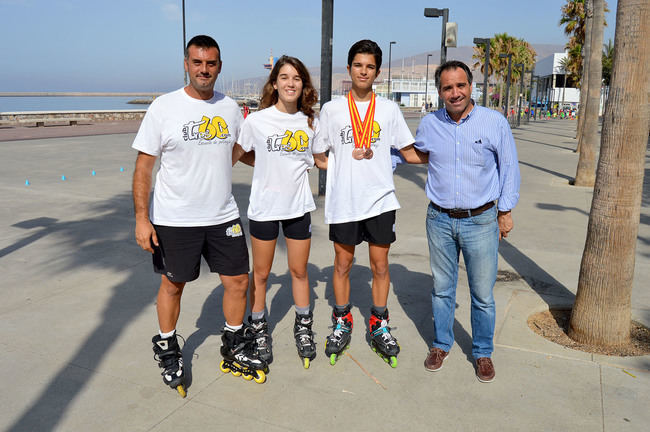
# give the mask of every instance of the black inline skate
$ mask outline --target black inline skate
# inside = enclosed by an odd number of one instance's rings
[[[386,309],[383,314],[379,314],[372,308],[368,326],[370,334],[370,342],[372,350],[378,354],[381,358],[393,368],[397,368],[397,356],[400,351],[400,347],[396,339],[390,333],[391,328],[388,326],[389,320],[388,310]]]
[[[294,327],[294,335],[298,352],[298,354],[303,361],[303,365],[305,369],[309,368],[310,362],[312,360],[316,357],[316,345],[314,339],[314,335],[312,331],[313,319],[313,314],[310,310],[309,314],[303,315],[296,313]]]
[[[268,332],[268,323],[265,316],[258,320],[253,320],[250,316],[248,317],[249,327],[254,331],[255,345],[260,359],[264,360],[268,364],[272,363],[273,359],[272,348],[272,339]]]
[[[260,358],[255,348],[254,334],[249,327],[245,326],[235,332],[226,327],[223,331],[222,338],[221,354],[224,358],[220,364],[220,370],[224,373],[231,373],[236,376],[241,376],[247,381],[251,379],[260,384],[266,381],[266,375],[264,371],[267,367],[267,363]]]
[[[338,358],[349,345],[351,338],[351,332],[353,328],[353,318],[350,311],[349,305],[339,316],[334,308],[332,315],[333,330],[326,340],[326,345],[325,354],[329,357],[331,366],[335,364]]]
[[[178,343],[177,335],[175,333],[173,336],[163,339],[160,335],[156,335],[152,338],[154,357],[162,371],[163,382],[172,388],[177,390],[180,395],[184,398],[186,397],[186,391],[184,381],[183,359],[181,349]]]

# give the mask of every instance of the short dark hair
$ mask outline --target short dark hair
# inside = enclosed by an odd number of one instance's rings
[[[472,73],[469,68],[466,64],[460,61],[455,60],[451,60],[439,65],[435,72],[435,80],[438,91],[441,89],[441,84],[440,79],[442,72],[452,69],[456,69],[460,68],[465,72],[467,76],[468,82],[471,86],[473,80]]]
[[[381,67],[382,59],[382,50],[375,41],[365,39],[367,40],[361,40],[352,45],[348,53],[348,66],[352,67],[351,66],[354,58],[357,54],[370,54],[374,56],[376,67],[378,71]]]
[[[189,46],[195,46],[201,48],[216,48],[219,53],[219,61],[221,61],[221,54],[220,49],[218,44],[212,37],[205,35],[197,35],[190,39],[184,51],[184,55],[187,60],[189,53]]]

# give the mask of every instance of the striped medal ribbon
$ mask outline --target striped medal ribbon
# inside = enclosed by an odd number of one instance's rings
[[[363,122],[361,121],[360,116],[351,92],[349,92],[347,96],[354,142],[355,147],[351,155],[358,160],[372,157],[371,142],[371,138],[374,121],[375,107],[376,104],[374,91],[371,95],[371,99]]]

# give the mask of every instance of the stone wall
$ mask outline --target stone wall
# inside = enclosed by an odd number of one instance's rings
[[[71,118],[84,119],[90,122],[102,122],[128,120],[142,120],[146,111],[145,109],[135,109],[133,110],[107,110],[85,111],[65,111],[43,112],[34,111],[20,112],[5,112],[0,115],[0,120],[4,123],[14,123],[18,124],[20,120],[42,119],[54,122],[58,119],[66,119]]]

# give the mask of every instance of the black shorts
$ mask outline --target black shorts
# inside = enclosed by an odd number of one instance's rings
[[[388,244],[392,243],[396,240],[395,229],[396,210],[392,210],[370,218],[359,221],[335,224],[330,224],[329,229],[329,237],[331,241],[347,245],[357,245],[364,241],[375,244]]]
[[[260,221],[249,220],[250,235],[258,239],[268,241],[277,239],[279,232],[279,225],[282,224],[283,233],[286,238],[298,240],[305,240],[311,238],[311,217],[309,212],[301,216],[293,219],[270,221]]]
[[[171,282],[188,282],[198,278],[200,271],[200,261],[203,256],[211,271],[221,275],[234,276],[249,273],[248,251],[240,219],[238,218],[223,224],[194,227],[175,227],[154,225],[160,246],[154,248],[153,260],[154,272],[166,275]]]

